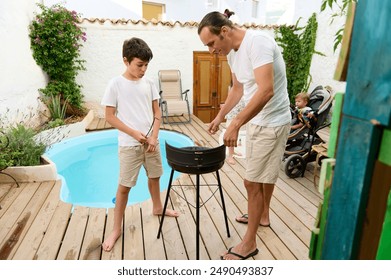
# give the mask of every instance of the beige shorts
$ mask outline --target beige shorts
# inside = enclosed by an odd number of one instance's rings
[[[245,179],[252,182],[271,184],[275,184],[277,180],[279,171],[283,157],[291,125],[287,124],[282,126],[272,127],[263,127],[252,124],[247,124],[246,145],[246,170]]]
[[[141,166],[144,166],[148,178],[159,178],[163,173],[162,162],[161,160],[160,147],[161,146],[157,145],[156,151],[147,153],[146,150],[148,146],[146,145],[142,145],[138,146],[119,146],[119,161],[120,165],[119,184],[128,187],[132,187],[136,184],[139,173]]]

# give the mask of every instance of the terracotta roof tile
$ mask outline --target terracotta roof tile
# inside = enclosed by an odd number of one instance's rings
[[[138,20],[126,19],[119,19],[97,18],[82,18],[80,21],[81,23],[86,22],[94,23],[97,22],[102,24],[108,21],[114,24],[119,24],[123,25],[131,23],[132,24],[142,24],[146,25],[150,23],[154,25],[158,25],[174,27],[176,25],[183,27],[198,27],[199,22],[189,21],[184,22],[176,21],[175,22],[169,21],[163,21],[154,19],[150,20],[142,19]],[[237,25],[240,27],[256,29],[276,29],[280,27],[280,25],[261,25],[254,23],[246,23],[241,25]]]

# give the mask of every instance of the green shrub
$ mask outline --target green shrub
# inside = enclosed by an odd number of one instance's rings
[[[310,69],[313,55],[314,53],[324,55],[315,51],[316,36],[318,25],[315,12],[309,19],[306,26],[302,28],[298,28],[299,19],[294,27],[282,26],[276,30],[276,40],[278,44],[283,50],[283,56],[286,66],[288,88],[288,92],[291,103],[294,103],[294,98],[297,93],[302,92],[307,92],[311,81]]]
[[[7,128],[3,133],[2,139],[5,144],[1,151],[0,162],[0,170],[6,167],[11,166],[32,166],[39,165],[41,157],[44,153],[46,149],[46,145],[35,140],[36,131],[31,128],[28,128],[21,124],[16,125],[18,126]]]

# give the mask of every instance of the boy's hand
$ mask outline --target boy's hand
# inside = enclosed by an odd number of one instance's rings
[[[146,151],[147,152],[152,152],[156,151],[156,146],[159,144],[157,138],[153,137],[148,137],[147,139],[148,147]]]
[[[148,141],[147,140],[146,134],[145,136],[142,132],[138,131],[137,131],[135,135],[132,136],[136,139],[136,140],[142,144],[144,144]]]

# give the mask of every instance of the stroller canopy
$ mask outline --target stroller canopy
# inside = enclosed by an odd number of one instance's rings
[[[328,109],[333,99],[331,92],[330,92],[322,86],[320,85],[315,88],[310,94],[310,100],[308,106],[310,107],[319,115],[327,109]]]

